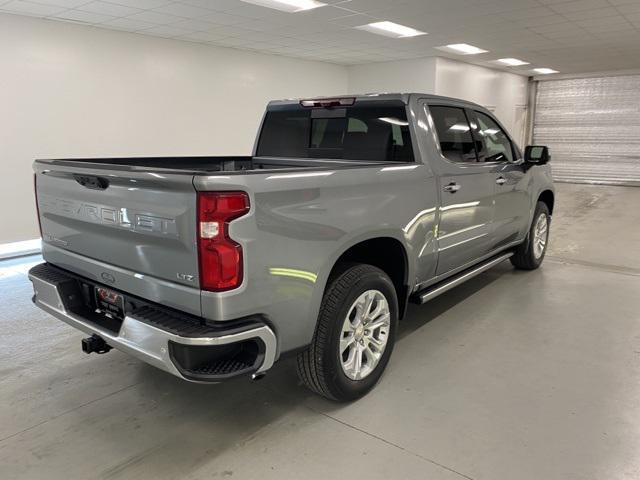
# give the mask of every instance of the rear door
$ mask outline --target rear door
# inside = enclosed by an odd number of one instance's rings
[[[469,121],[464,108],[451,105],[437,104],[429,104],[428,108],[440,148],[441,155],[437,158],[432,159],[432,165],[438,176],[441,201],[437,236],[438,244],[438,262],[436,274],[442,275],[467,265],[490,252],[491,246],[492,221],[494,212],[493,197],[495,180],[490,168],[478,161]]]
[[[104,266],[103,282],[107,283],[119,272],[126,272],[131,278],[129,285],[143,284],[147,279],[155,281],[153,289],[158,291],[158,285],[177,284],[198,288],[198,264],[196,236],[196,197],[191,174],[165,173],[160,169],[153,171],[138,171],[132,167],[61,161],[44,163],[36,162],[37,197],[43,236],[45,259],[55,259],[56,263],[76,269],[81,275],[91,264]]]

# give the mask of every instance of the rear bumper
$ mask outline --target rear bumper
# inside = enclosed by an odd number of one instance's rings
[[[94,321],[74,309],[73,302],[77,301],[78,277],[48,264],[40,264],[30,270],[29,276],[34,288],[33,302],[40,308],[53,316],[86,333],[99,335],[111,346],[181,378],[189,381],[214,383],[230,377],[251,373],[255,375],[263,373],[273,365],[275,359],[277,343],[275,334],[269,326],[254,318],[229,328],[211,326],[194,323],[193,318],[181,318],[180,314],[144,307],[127,313],[118,328],[109,328]]]

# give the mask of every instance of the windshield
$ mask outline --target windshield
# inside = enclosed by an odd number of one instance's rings
[[[257,148],[257,156],[312,158],[325,158],[355,160],[410,162],[414,160],[405,105],[396,106],[356,106],[344,108],[307,108],[295,106],[282,110],[267,111]]]

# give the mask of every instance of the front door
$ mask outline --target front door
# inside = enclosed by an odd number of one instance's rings
[[[493,221],[493,242],[492,249],[498,249],[522,238],[526,234],[529,218],[524,213],[529,211],[529,196],[527,184],[530,179],[526,174],[519,150],[514,144],[506,132],[493,117],[484,112],[474,111],[467,111],[476,142],[479,160],[492,168],[494,184],[494,199],[495,209]]]
[[[471,264],[476,260],[490,252],[492,245],[492,224],[494,212],[493,198],[495,181],[491,166],[479,162],[471,131],[470,123],[464,108],[450,105],[430,104],[428,106],[431,119],[437,135],[441,155],[433,160],[432,165],[438,176],[441,202],[437,235],[438,247],[438,262],[436,274],[441,275]]]

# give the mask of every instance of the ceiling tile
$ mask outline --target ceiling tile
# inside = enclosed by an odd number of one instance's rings
[[[34,16],[45,16],[54,15],[65,10],[66,9],[58,6],[46,5],[27,1],[15,0],[1,6],[0,11],[6,11],[12,13]]]
[[[50,5],[67,8],[74,8],[85,3],[87,3],[86,0],[38,0],[35,3]]]
[[[225,38],[215,42],[216,45],[227,46],[240,46],[249,44],[251,41],[245,38],[226,37],[228,38]]]
[[[244,18],[242,23],[236,24],[240,27],[247,30],[268,32],[278,30],[283,26],[281,24],[259,20]]]
[[[587,27],[584,27],[585,30],[594,33],[604,33],[611,32],[613,29],[617,32],[630,31],[636,31],[635,27],[631,23],[627,22],[628,23],[616,25],[614,29],[609,25],[605,25],[603,26],[599,25],[595,25]]]
[[[579,11],[584,10],[589,10],[597,8],[602,8],[610,6],[607,0],[575,0],[573,1],[565,2],[557,4],[550,5],[550,8],[554,11],[559,13],[563,13]]]
[[[640,13],[640,2],[636,1],[636,2],[632,4],[622,5],[616,7],[617,11],[619,11],[623,15]]]
[[[540,34],[544,34],[550,32],[556,32],[563,31],[561,32],[572,31],[580,31],[581,29],[573,23],[569,22],[564,22],[566,23],[561,23],[531,27],[529,30],[533,31]]]
[[[529,19],[533,19],[541,17],[546,17],[554,15],[554,11],[546,7],[534,7],[536,8],[519,9],[508,11],[501,13],[501,17],[505,19],[514,20],[525,18]]]
[[[109,0],[110,4],[111,3],[142,9],[151,9],[161,7],[168,4],[173,3],[168,0]]]
[[[346,16],[330,20],[331,23],[345,27],[353,27],[360,26],[379,21],[382,19],[376,17],[364,14],[354,14],[352,15]]]
[[[170,23],[172,27],[180,28],[194,32],[199,31],[206,31],[211,29],[216,26],[209,22],[199,20],[191,19],[186,19],[178,18],[178,21],[174,23]]]
[[[282,19],[296,14],[289,13],[269,8],[241,2],[237,2],[239,5],[232,9],[225,10],[225,13],[242,16],[255,19]]]
[[[623,16],[617,15],[619,16],[614,16],[595,18],[576,21],[575,24],[581,27],[608,27],[614,28],[622,24],[628,24],[628,22]]]
[[[101,1],[94,1],[78,6],[77,9],[79,10],[108,15],[116,17],[121,17],[134,14],[140,12],[140,9]]]
[[[227,13],[212,11],[198,18],[218,24],[227,25],[232,25],[242,23],[247,21],[247,18],[235,15],[231,15]]]
[[[224,35],[221,35],[210,32],[200,31],[195,31],[197,32],[192,32],[181,35],[180,36],[181,39],[196,41],[203,42],[212,42],[226,38]]]
[[[601,8],[586,10],[575,11],[571,12],[567,12],[562,15],[565,18],[571,21],[587,20],[592,19],[596,19],[608,17],[613,16],[619,16],[620,14],[614,7],[610,6],[610,7]]]
[[[132,20],[142,21],[153,24],[161,25],[165,25],[169,24],[174,23],[183,19],[182,17],[178,17],[174,15],[170,15],[152,10],[148,10],[125,17]]]
[[[351,1],[341,4],[341,6],[362,13],[364,13],[382,10],[387,10],[390,8],[401,8],[403,4],[407,5],[407,2],[388,0],[351,0]]]
[[[339,7],[328,6],[326,7],[313,9],[311,10],[298,12],[294,14],[297,20],[302,21],[310,21],[314,22],[331,20],[356,14],[357,12],[350,10],[343,9]]]
[[[169,4],[155,8],[154,11],[171,15],[187,18],[200,19],[212,13],[211,10],[179,2],[174,2]]]
[[[190,33],[188,30],[180,28],[175,27],[172,25],[159,25],[154,27],[140,31],[139,33],[142,33],[155,36],[168,37],[175,37],[186,34]]]
[[[576,71],[588,64],[591,70],[626,61],[626,68],[640,68],[640,0],[322,0],[331,5],[308,11],[288,13],[235,0],[0,0],[0,11],[96,25],[107,28],[274,54],[346,64],[443,55],[433,47],[454,43],[468,43],[490,50],[490,53],[472,58],[451,55],[447,57],[479,64],[504,56],[519,58],[537,65],[547,65],[562,71]],[[413,38],[393,39],[354,29],[354,27],[381,20],[389,20],[425,31],[428,35]]]
[[[150,28],[156,26],[150,23],[136,20],[132,20],[127,18],[117,18],[103,23],[103,25],[132,31],[136,31]]]
[[[53,16],[52,18],[65,20],[69,20],[83,23],[96,24],[105,22],[116,18],[113,16],[90,12],[78,10],[66,10],[62,12]]]
[[[181,3],[197,7],[219,11],[223,11],[235,8],[237,8],[240,3],[239,0],[181,0]]]

